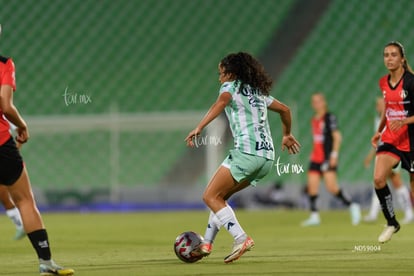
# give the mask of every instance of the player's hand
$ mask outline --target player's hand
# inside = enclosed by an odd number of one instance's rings
[[[331,168],[335,168],[337,166],[338,162],[338,157],[336,156],[330,156],[329,161],[329,165]]]
[[[367,156],[364,160],[364,166],[365,168],[369,168],[371,163],[372,158],[369,156]]]
[[[186,141],[187,146],[192,147],[194,147],[195,146],[194,141],[195,138],[200,135],[202,130],[197,127],[189,133],[187,137],[186,137],[184,141]]]
[[[30,137],[29,132],[27,128],[28,127],[17,127],[16,130],[17,134],[16,138],[15,138],[18,144],[22,144],[27,142]]]
[[[389,123],[390,130],[394,132],[399,130],[399,129],[403,127],[404,123],[403,125],[403,120],[391,120]]]
[[[371,139],[371,145],[375,148],[377,148],[377,146],[381,137],[381,133],[377,132],[376,132]]]
[[[287,147],[289,154],[294,154],[299,153],[301,145],[300,144],[293,135],[284,135],[282,139],[282,151],[284,151]]]

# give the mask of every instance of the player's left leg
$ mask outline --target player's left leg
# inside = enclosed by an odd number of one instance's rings
[[[307,185],[306,189],[308,194],[309,199],[310,215],[308,219],[304,220],[301,224],[303,226],[316,226],[320,224],[321,222],[317,205],[317,201],[321,176],[319,171],[309,170],[307,180]]]
[[[36,252],[39,259],[39,265],[40,275],[74,275],[74,269],[65,269],[55,263],[52,258],[49,243],[48,235],[43,223],[42,219],[35,202],[26,168],[24,168],[19,178],[15,183],[8,187],[9,192],[20,212],[25,230]]]
[[[390,174],[392,169],[399,161],[398,157],[390,154],[377,154],[376,159],[374,171],[374,179],[375,191],[379,199],[383,214],[387,221],[387,225],[383,231],[380,235],[378,239],[379,242],[383,243],[391,239],[392,235],[400,230],[400,226],[396,218],[394,210],[392,196],[389,188],[386,182],[387,179]]]

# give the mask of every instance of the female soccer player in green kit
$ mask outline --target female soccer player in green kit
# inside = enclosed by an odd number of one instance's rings
[[[300,145],[291,133],[291,115],[289,107],[269,95],[272,81],[260,63],[248,53],[241,52],[230,54],[221,60],[218,67],[221,86],[218,98],[195,129],[191,131],[185,139],[187,145],[193,147],[195,139],[201,134],[202,130],[224,110],[228,118],[234,141],[234,147],[211,179],[204,192],[203,199],[211,211],[208,221],[208,225],[204,237],[204,242],[192,253],[206,256],[210,254],[215,237],[222,226],[234,237],[234,244],[232,252],[223,260],[226,264],[238,259],[255,245],[253,239],[246,234],[239,223],[231,206],[226,203],[231,195],[249,186],[254,185],[272,169],[275,152],[267,116],[267,109],[279,113],[282,123],[282,150],[287,149],[290,154],[299,153]]]

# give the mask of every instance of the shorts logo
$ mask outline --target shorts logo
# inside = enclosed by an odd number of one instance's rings
[[[244,172],[245,172],[245,169],[244,169],[238,165],[236,165],[236,167],[239,171]]]

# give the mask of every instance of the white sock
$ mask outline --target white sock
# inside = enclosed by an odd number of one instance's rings
[[[12,209],[10,209],[6,210],[6,215],[12,220],[15,225],[16,229],[23,229],[23,225],[19,210],[15,207]]]
[[[412,217],[413,215],[412,207],[410,199],[410,196],[408,188],[404,185],[397,189],[395,189],[397,200],[399,203],[404,212],[406,217]]]
[[[208,220],[208,224],[205,232],[204,239],[205,241],[209,243],[213,243],[216,236],[221,226],[221,222],[220,221],[215,214],[211,211],[210,212],[209,218]]]
[[[238,221],[232,208],[228,205],[227,206],[223,208],[216,213],[217,218],[220,220],[221,224],[233,237],[236,241],[237,242],[245,240],[247,237],[246,233],[244,231],[240,225]]]
[[[377,218],[379,213],[381,209],[380,203],[378,198],[375,192],[376,191],[374,191],[372,196],[370,209],[369,212],[368,216],[372,218]]]

